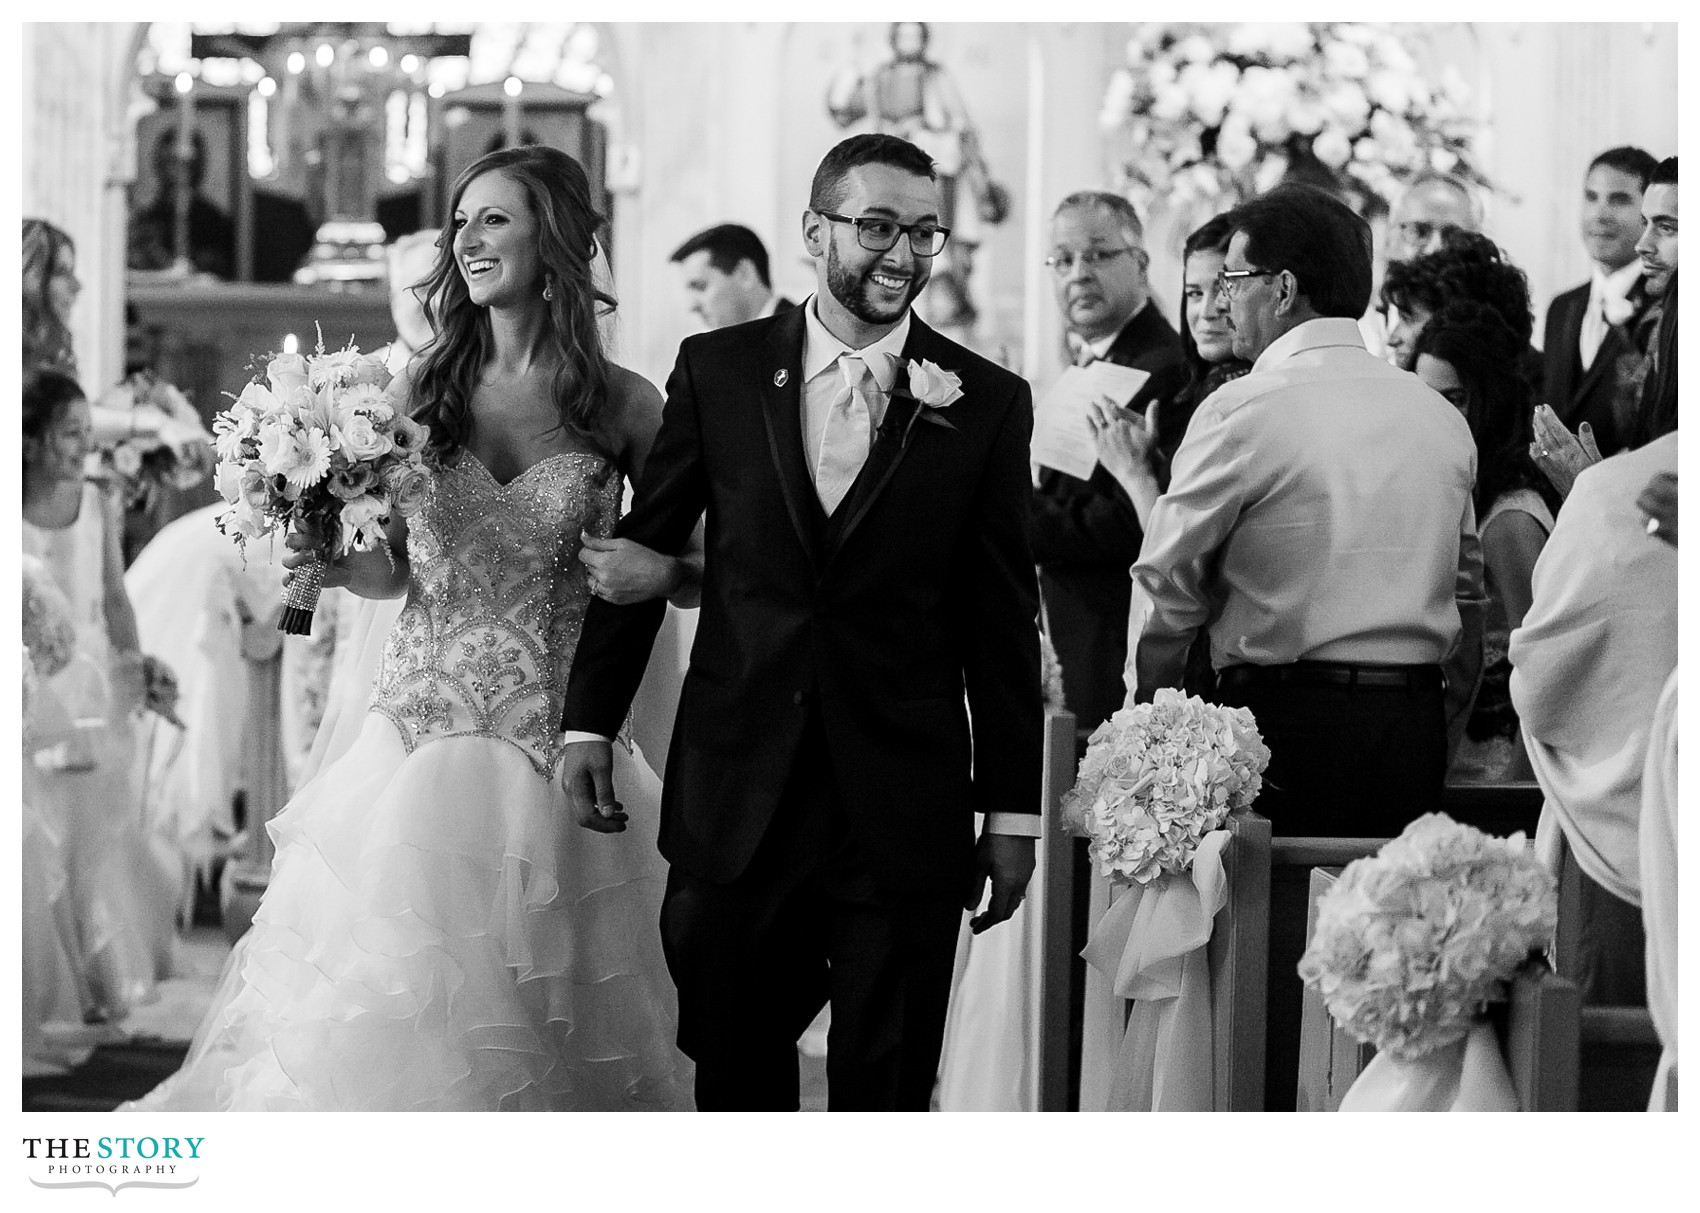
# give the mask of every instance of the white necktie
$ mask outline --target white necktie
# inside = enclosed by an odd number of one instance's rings
[[[866,392],[874,387],[865,362],[860,356],[846,353],[839,360],[847,385],[834,399],[823,428],[816,484],[818,496],[827,514],[831,515],[847,493],[867,459],[871,444],[871,412]]]
[[[1589,305],[1584,315],[1579,336],[1580,365],[1584,371],[1590,368],[1606,336],[1608,325],[1605,315],[1605,294],[1602,290],[1590,296]]]

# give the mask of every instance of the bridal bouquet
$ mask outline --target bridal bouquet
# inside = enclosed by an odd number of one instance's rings
[[[1533,951],[1545,947],[1554,936],[1557,914],[1555,881],[1521,833],[1504,840],[1433,812],[1412,823],[1375,856],[1353,861],[1319,903],[1315,934],[1298,968],[1302,979],[1321,994],[1332,1017],[1358,1039],[1399,1061],[1411,1061],[1465,1038],[1487,1003],[1504,999],[1505,985]]]
[[[1119,710],[1093,732],[1074,788],[1063,797],[1063,820],[1090,839],[1089,849],[1104,875],[1114,881],[1147,885],[1163,874],[1187,872],[1204,836],[1220,827],[1231,810],[1248,807],[1258,794],[1269,755],[1249,710],[1215,706],[1171,688],[1158,689],[1153,702]]]
[[[102,405],[129,409],[136,420],[133,432],[99,451],[102,468],[120,485],[126,509],[147,509],[159,488],[166,485],[183,491],[197,486],[213,469],[212,443],[199,415],[181,391],[144,370],[130,375],[115,389],[102,397]]]
[[[392,515],[410,516],[423,501],[429,483],[423,462],[427,428],[396,411],[385,396],[391,377],[380,354],[364,354],[352,345],[327,353],[321,339],[314,354],[283,353],[270,358],[263,376],[257,376],[214,422],[217,489],[231,508],[218,519],[220,529],[241,544],[293,526],[325,535],[324,559],[335,559],[354,551],[380,550],[393,559],[384,530]],[[323,563],[299,567],[285,594],[280,630],[307,635],[322,584]]]

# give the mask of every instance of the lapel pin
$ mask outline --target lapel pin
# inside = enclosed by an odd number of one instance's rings
[[[788,370],[782,368],[774,373],[773,380],[773,384],[777,387],[783,387],[788,382],[789,378]]]

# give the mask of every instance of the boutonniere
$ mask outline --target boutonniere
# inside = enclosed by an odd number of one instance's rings
[[[944,416],[944,410],[963,397],[960,376],[927,360],[918,359],[899,364],[899,371],[906,371],[906,376],[894,383],[890,396],[891,401],[906,400],[911,401],[911,410],[902,428],[901,441],[906,447],[917,420],[923,420],[953,431],[956,427]]]
[[[1603,305],[1604,317],[1609,324],[1615,327],[1621,327],[1635,315],[1638,309],[1636,300],[1626,297],[1607,297]]]

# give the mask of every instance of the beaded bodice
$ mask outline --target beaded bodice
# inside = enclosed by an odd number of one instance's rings
[[[407,603],[388,637],[371,704],[395,723],[409,751],[429,741],[456,736],[485,736],[515,744],[547,778],[560,752],[559,730],[565,686],[589,599],[584,567],[578,560],[581,530],[600,537],[610,534],[618,517],[622,477],[602,455],[570,451],[545,458],[503,486],[467,451],[456,465],[437,472],[427,501],[409,521],[410,578]]]

